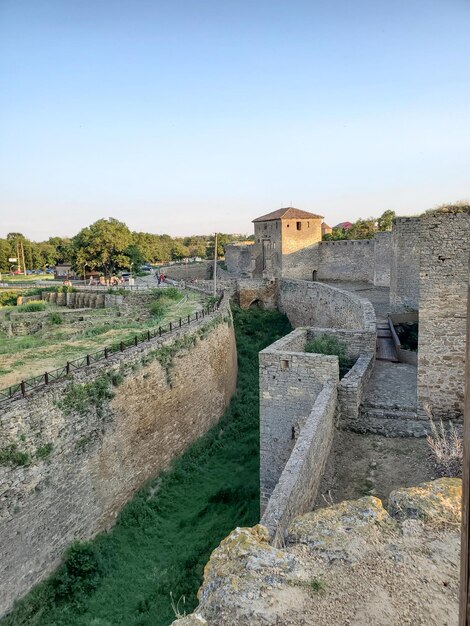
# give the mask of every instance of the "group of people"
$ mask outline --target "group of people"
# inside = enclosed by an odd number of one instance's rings
[[[158,269],[155,273],[156,279],[157,277],[158,285],[164,284],[166,276],[161,272],[158,272]]]
[[[105,278],[104,276],[100,276],[98,281],[91,275],[89,282],[89,286],[99,285],[100,286],[118,286],[124,284],[124,279],[121,277],[112,276],[111,278]]]

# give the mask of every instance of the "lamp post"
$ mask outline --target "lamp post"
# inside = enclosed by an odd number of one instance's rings
[[[86,269],[87,263],[85,262],[83,266],[83,275],[84,285],[86,285]]]

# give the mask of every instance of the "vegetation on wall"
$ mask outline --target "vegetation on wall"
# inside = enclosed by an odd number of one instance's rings
[[[165,626],[175,619],[171,598],[179,605],[179,611],[191,612],[197,604],[196,592],[201,583],[203,570],[211,552],[234,527],[252,525],[259,520],[259,442],[258,375],[258,352],[291,330],[287,319],[278,313],[259,310],[235,310],[234,318],[238,349],[239,369],[237,389],[228,409],[217,425],[188,449],[168,470],[149,482],[122,511],[112,532],[98,536],[93,542],[75,544],[69,549],[64,563],[48,581],[38,586],[16,606],[15,611],[1,621],[2,626],[32,625],[37,626],[109,626],[116,624],[131,626]]]
[[[334,227],[331,233],[327,233],[321,238],[325,241],[334,240],[345,240],[372,239],[377,232],[392,231],[392,224],[395,217],[395,212],[391,210],[385,210],[380,217],[376,218],[360,219],[356,220],[349,229]]]
[[[324,334],[316,337],[306,342],[304,350],[308,353],[314,353],[326,355],[336,355],[338,358],[341,379],[345,375],[354,364],[354,360],[346,356],[347,347],[345,343],[338,340],[336,336]]]

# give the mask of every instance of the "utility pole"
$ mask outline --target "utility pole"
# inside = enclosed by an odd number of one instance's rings
[[[462,523],[461,546],[460,594],[459,626],[470,626],[470,284],[468,289],[467,312],[467,332],[466,355],[465,394],[464,426],[463,435],[463,475],[462,498]]]
[[[217,294],[217,244],[218,246],[217,239],[217,233],[215,233],[214,257],[213,276],[213,294],[215,298]]]
[[[23,264],[23,272],[25,276],[26,274],[26,267],[25,260],[24,249],[23,242],[20,243],[21,247],[22,256]]]

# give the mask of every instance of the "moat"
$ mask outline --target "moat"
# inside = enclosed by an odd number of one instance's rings
[[[164,626],[175,620],[175,608],[188,614],[197,604],[196,593],[201,583],[203,569],[212,551],[235,526],[251,526],[259,521],[259,471],[258,388],[253,383],[257,376],[259,351],[291,330],[288,320],[276,311],[240,310],[233,311],[239,366],[237,389],[228,409],[219,422],[174,462],[170,469],[148,482],[122,510],[113,529],[100,535],[93,541],[74,545],[68,552],[68,558],[52,577],[34,589],[19,603],[14,611],[0,622],[4,626],[32,624],[39,626],[109,626],[118,624],[146,626]]]

